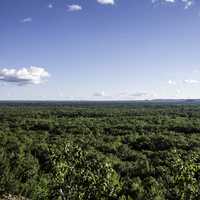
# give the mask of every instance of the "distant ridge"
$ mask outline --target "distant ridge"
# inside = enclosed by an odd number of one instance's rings
[[[175,103],[173,102],[181,103],[185,103],[183,102],[188,103],[200,103],[200,99],[155,99],[151,100],[148,101],[152,102],[164,102],[169,103],[167,102],[171,103],[169,102]]]
[[[200,104],[200,99],[153,99],[151,100],[0,100],[0,104],[1,106],[6,105],[21,105],[19,104],[28,105],[34,105],[32,104],[39,105],[55,105],[53,104],[62,105],[89,105],[93,104],[100,105],[121,104],[119,105],[126,104],[130,104],[128,105],[135,104]]]

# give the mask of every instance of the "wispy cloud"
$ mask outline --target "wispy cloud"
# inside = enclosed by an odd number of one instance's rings
[[[44,82],[50,75],[44,68],[32,66],[28,68],[13,69],[15,68],[10,69],[6,68],[0,69],[0,81],[11,83],[19,85],[38,84],[40,84]]]
[[[133,93],[125,91],[117,93],[118,94],[107,94],[103,91],[99,92],[95,92],[92,96],[91,99],[100,100],[139,100],[154,99],[156,96],[157,95],[153,93],[141,92],[133,92]]]
[[[172,80],[168,80],[168,84],[171,85],[176,85],[176,81]]]
[[[175,3],[175,0],[164,0],[165,2],[174,3]]]
[[[194,0],[183,0],[181,1],[185,4],[184,7],[186,9],[190,8],[194,3]]]
[[[82,10],[82,6],[77,4],[71,4],[73,5],[68,5],[68,11],[72,12],[77,11],[81,11]]]
[[[106,5],[106,4],[109,5],[114,5],[115,4],[115,0],[97,0],[98,3]]]
[[[152,3],[160,3],[164,2],[169,3],[175,3],[177,1],[173,0],[152,0]]]
[[[153,4],[158,3],[169,3],[173,4],[178,3],[178,2],[183,4],[184,8],[184,9],[188,9],[194,4],[194,0],[152,0],[152,2]]]
[[[48,8],[51,9],[53,8],[53,4],[51,2],[49,5],[48,3]]]
[[[130,96],[138,98],[136,97],[144,97],[150,95],[148,93],[144,92],[137,92],[130,95]]]
[[[99,92],[96,92],[92,95],[95,97],[104,97],[105,96],[105,92],[103,91]]]
[[[22,23],[25,23],[32,22],[32,18],[30,17],[26,17],[28,18],[25,18],[19,21]]]
[[[172,80],[168,80],[168,84],[170,85],[177,86],[183,86],[183,84],[200,84],[200,80],[194,79],[183,79],[178,81]]]
[[[150,93],[142,91],[136,92],[130,93],[132,92],[123,91],[125,92],[121,92],[115,95],[113,95],[113,99],[120,100],[141,100],[150,99],[154,99],[157,95],[154,93]]]
[[[188,79],[184,80],[184,83],[191,84],[199,84],[200,82],[199,80],[191,79]]]

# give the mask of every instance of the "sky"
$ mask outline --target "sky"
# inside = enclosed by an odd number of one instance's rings
[[[0,0],[0,100],[127,100],[185,98],[200,98],[200,0],[14,0]]]

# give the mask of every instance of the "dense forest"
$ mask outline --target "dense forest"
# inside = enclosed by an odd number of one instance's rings
[[[164,200],[193,200],[200,199],[200,104],[184,103],[129,102],[25,102],[0,102],[0,196],[7,194],[22,196],[32,200],[56,200],[60,199],[65,200]]]

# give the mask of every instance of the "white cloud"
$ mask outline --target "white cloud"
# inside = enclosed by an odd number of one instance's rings
[[[165,2],[168,3],[175,3],[177,1],[175,0],[152,0],[152,4],[153,3]]]
[[[168,80],[168,84],[172,85],[176,85],[176,81],[170,80]]]
[[[148,100],[156,98],[157,95],[155,93],[139,92],[131,93],[126,91],[120,92],[116,94],[108,94],[107,96],[103,90],[102,92],[98,92],[94,93],[92,97],[91,98],[92,100],[96,99],[94,100]]]
[[[200,82],[199,80],[190,79],[186,79],[185,81],[184,79],[184,83],[191,84],[199,84]]]
[[[98,97],[104,97],[105,96],[105,92],[103,91],[99,92],[97,92],[93,94],[93,96]]]
[[[137,92],[132,94],[129,96],[136,97],[144,97],[150,95],[148,93],[144,92]]]
[[[97,0],[98,3],[103,4],[107,4],[114,5],[115,4],[115,0]]]
[[[82,10],[82,6],[77,4],[71,4],[73,5],[68,5],[68,11],[73,12],[74,11],[78,11]]]
[[[155,3],[178,3],[178,2],[183,4],[184,5],[184,9],[188,9],[189,8],[194,4],[194,0],[152,0],[153,5]]]
[[[164,0],[165,2],[174,3],[175,3],[175,0]]]
[[[53,8],[53,4],[50,3],[48,6],[48,8],[51,8],[49,9]]]
[[[50,75],[44,68],[36,67],[32,66],[29,68],[12,69],[8,69],[6,68],[0,69],[0,81],[17,84],[18,85],[36,84],[39,84],[44,82]]]
[[[117,94],[112,96],[114,98],[112,99],[119,100],[143,100],[152,99],[156,98],[157,95],[155,93],[151,93],[145,92],[144,91],[131,93],[127,91],[122,91],[124,92],[121,92]]]
[[[185,5],[185,7],[183,8],[187,9],[191,7],[194,3],[194,1],[192,0],[182,0],[182,1]]]
[[[168,84],[171,85],[173,85],[176,86],[174,85],[181,86],[184,84],[200,84],[200,80],[192,79],[184,79],[186,80],[183,79],[181,80],[180,80],[177,82],[173,80],[168,80]]]
[[[32,22],[32,18],[30,17],[26,17],[28,18],[25,18],[19,21],[22,23],[25,23]]]
[[[153,92],[154,93],[142,92],[137,92],[130,95],[130,97],[131,97],[135,100],[148,100],[155,99],[157,96],[157,94]]]

